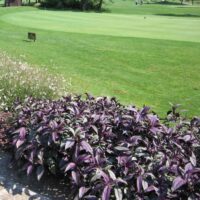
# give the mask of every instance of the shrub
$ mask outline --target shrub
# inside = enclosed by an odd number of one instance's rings
[[[38,98],[46,98],[51,99],[59,97],[62,95],[64,95],[69,87],[69,83],[67,83],[65,79],[61,76],[57,76],[49,74],[46,70],[42,70],[37,68],[33,68],[24,63],[19,60],[14,60],[9,57],[4,53],[0,52],[0,106],[0,110],[7,110],[13,103],[16,99],[23,100],[29,96],[32,96]]]
[[[5,132],[10,128],[9,125],[9,121],[10,121],[12,117],[11,113],[6,113],[0,112],[0,149],[6,149],[10,147],[9,140],[9,139],[6,134]]]
[[[42,0],[41,3],[41,5],[46,7],[63,8],[70,8],[74,9],[89,10],[96,10],[100,11],[102,7],[103,1],[104,0]]]
[[[173,108],[164,122],[160,121],[156,114],[150,112],[149,108],[145,107],[138,109],[133,106],[126,107],[118,103],[114,97],[110,99],[105,97],[93,98],[89,94],[85,100],[79,96],[74,97],[68,96],[57,101],[45,100],[39,100],[32,98],[28,98],[25,102],[21,103],[17,102],[15,106],[15,115],[13,123],[13,128],[10,132],[10,136],[14,149],[14,160],[21,165],[23,170],[29,175],[32,171],[36,172],[39,181],[46,169],[55,174],[64,174],[72,192],[69,199],[97,199],[102,198],[103,200],[114,199],[183,199],[200,199],[200,169],[197,163],[195,153],[195,149],[200,143],[196,136],[199,132],[200,124],[200,119],[196,118],[190,121],[182,120]]]

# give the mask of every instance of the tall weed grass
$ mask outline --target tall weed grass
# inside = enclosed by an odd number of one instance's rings
[[[32,67],[25,63],[20,60],[16,60],[11,58],[4,52],[0,52],[0,110],[7,110],[10,108],[14,101],[18,100],[22,101],[29,96],[42,99],[46,98],[51,99],[55,99],[63,95],[66,95],[70,87],[70,82],[63,77],[59,75],[54,75],[50,74],[47,70],[39,69],[36,67]]]

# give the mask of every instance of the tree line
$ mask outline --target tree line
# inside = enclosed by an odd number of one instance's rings
[[[43,6],[45,7],[62,8],[80,9],[82,10],[96,10],[100,11],[102,8],[103,0],[35,0],[35,3],[40,3],[42,7]],[[30,0],[28,0],[27,4],[31,4],[33,2]]]

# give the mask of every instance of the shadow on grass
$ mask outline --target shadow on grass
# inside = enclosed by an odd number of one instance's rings
[[[178,6],[182,5],[180,6],[188,5],[183,3],[181,5],[181,2],[174,2],[164,1],[160,1],[158,2],[149,2],[144,4],[151,4],[164,5],[180,5]]]
[[[93,9],[84,10],[77,8],[66,8],[68,7],[64,8],[54,8],[50,7],[38,6],[40,7],[36,7],[41,10],[51,11],[55,11],[66,12],[64,11],[77,12],[92,13],[103,13],[107,12],[105,13],[109,13],[112,12],[108,9],[102,8],[101,10],[97,10]]]
[[[198,17],[196,18],[200,17],[200,15],[190,14],[174,14],[168,13],[170,14],[153,14],[159,16],[164,16],[177,17]]]
[[[33,41],[26,39],[21,40],[24,42],[31,42]]]

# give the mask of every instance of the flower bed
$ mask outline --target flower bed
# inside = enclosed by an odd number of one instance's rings
[[[114,199],[128,199],[200,199],[200,171],[199,164],[196,158],[196,149],[200,144],[198,137],[200,129],[200,118],[195,118],[189,121],[181,118],[174,107],[165,120],[162,120],[147,107],[139,109],[133,106],[126,107],[122,105],[114,98],[101,97],[97,98],[87,95],[86,99],[81,98],[81,96],[72,97],[68,96],[55,101],[51,100],[40,100],[32,98],[28,98],[23,102],[15,102],[12,127],[8,135],[13,145],[14,161],[28,174],[35,172],[39,181],[46,169],[57,176],[61,175],[66,177],[66,183],[71,190],[69,195],[69,199],[97,199],[102,198],[103,200]]]

